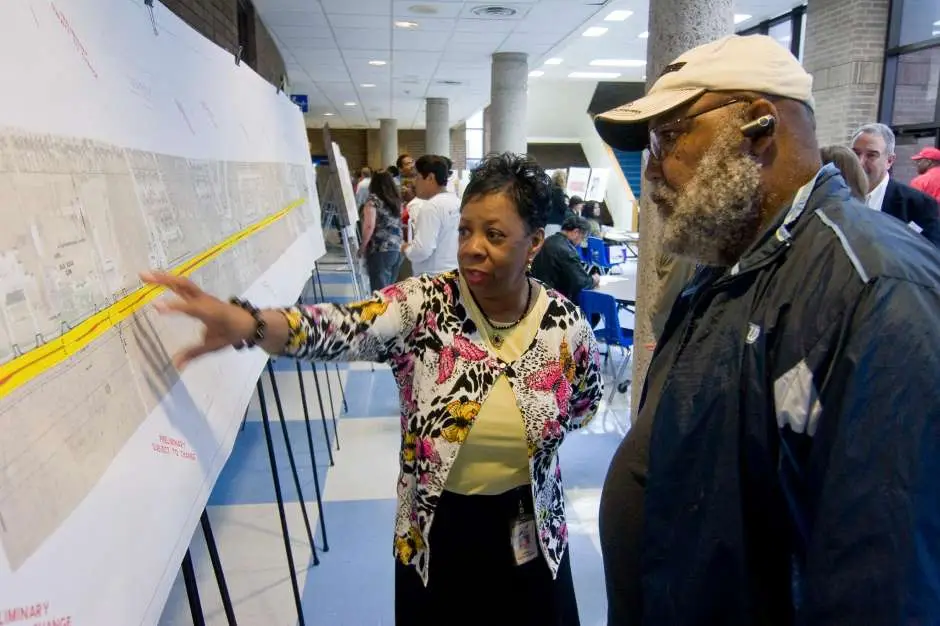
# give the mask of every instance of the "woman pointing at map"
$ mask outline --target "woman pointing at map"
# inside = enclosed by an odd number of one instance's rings
[[[378,291],[368,300],[349,305],[328,304],[261,310],[235,298],[227,303],[204,292],[187,279],[162,273],[146,273],[143,280],[168,288],[177,298],[157,303],[160,311],[186,314],[204,323],[203,342],[184,349],[174,359],[178,368],[200,356],[232,346],[241,348],[257,346],[271,354],[314,360],[366,360],[390,363],[400,391],[402,440],[394,546],[397,625],[510,623],[569,626],[579,624],[567,548],[567,530],[557,450],[567,432],[585,425],[593,416],[603,393],[594,334],[577,307],[528,276],[527,267],[541,247],[551,198],[551,180],[537,164],[523,157],[507,154],[488,158],[473,173],[462,200],[457,271],[413,278]]]

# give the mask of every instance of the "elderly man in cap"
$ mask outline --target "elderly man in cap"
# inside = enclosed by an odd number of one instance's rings
[[[646,175],[663,224],[666,251],[693,259],[700,266],[673,307],[655,351],[634,426],[614,456],[602,493],[600,521],[611,625],[861,625],[940,624],[940,318],[940,256],[933,246],[901,222],[858,203],[833,165],[822,166],[816,140],[811,78],[788,51],[766,36],[730,36],[689,51],[670,64],[644,98],[598,116],[594,123],[604,140],[620,150],[650,150]]]
[[[911,158],[917,166],[918,176],[911,181],[911,187],[929,195],[940,203],[940,149],[933,147],[928,147],[923,149]]]

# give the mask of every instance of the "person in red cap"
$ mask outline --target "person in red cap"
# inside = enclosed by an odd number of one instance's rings
[[[926,147],[911,158],[916,164],[919,175],[912,180],[911,186],[931,196],[940,202],[940,149],[932,147]]]

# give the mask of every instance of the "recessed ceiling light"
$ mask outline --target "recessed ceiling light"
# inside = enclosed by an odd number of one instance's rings
[[[388,63],[387,62],[383,60],[371,60],[367,62],[369,63],[367,64],[374,66],[384,66]]]
[[[395,21],[393,25],[397,28],[408,29],[417,28],[419,23],[411,21]]]
[[[598,37],[604,35],[609,29],[605,27],[590,27],[581,34],[586,37]]]
[[[370,83],[364,83],[360,85],[363,88],[373,88],[377,85]]]
[[[568,78],[581,78],[604,79],[611,79],[620,77],[621,73],[607,72],[592,72],[576,71],[568,74]]]
[[[545,72],[540,70],[534,70],[529,72],[528,76],[534,78],[543,76]]]
[[[326,116],[334,116],[335,114],[331,112],[327,112],[322,115]]]
[[[646,39],[649,37],[649,33],[648,31],[644,31],[638,35],[638,38],[645,39]]]
[[[646,65],[646,60],[618,59],[597,59],[590,62],[590,66],[601,67],[642,67]]]
[[[940,26],[940,20],[933,22],[933,26]]]
[[[737,24],[749,20],[752,16],[748,14],[735,14],[734,17],[734,23]]]
[[[355,102],[345,102],[344,105],[348,107],[353,107],[357,106],[357,103]]]
[[[605,21],[623,21],[632,16],[633,12],[629,10],[616,10],[613,11],[605,17]]]
[[[558,65],[562,64],[563,60],[564,59],[558,58],[549,58],[551,59],[547,59],[544,63],[546,65]]]

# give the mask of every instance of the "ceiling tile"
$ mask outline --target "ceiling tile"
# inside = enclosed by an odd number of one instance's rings
[[[351,50],[387,50],[391,45],[391,34],[390,29],[379,30],[360,28],[345,28],[341,29],[337,28],[334,32],[337,45],[342,51]]]
[[[452,33],[441,31],[431,31],[427,32],[413,31],[398,31],[393,34],[393,48],[397,51],[437,52],[444,50],[447,46],[452,37]]]
[[[329,15],[338,14],[348,14],[368,16],[385,15],[390,15],[390,5],[389,0],[319,0],[325,13]],[[312,0],[306,0],[308,3]]]
[[[452,18],[457,17],[460,13],[464,2],[458,1],[448,2],[420,0],[393,0],[393,14],[396,18],[412,20],[420,23],[421,19],[432,18]],[[417,5],[423,5],[435,7],[436,12],[432,14],[427,14],[411,11],[410,8]]]

